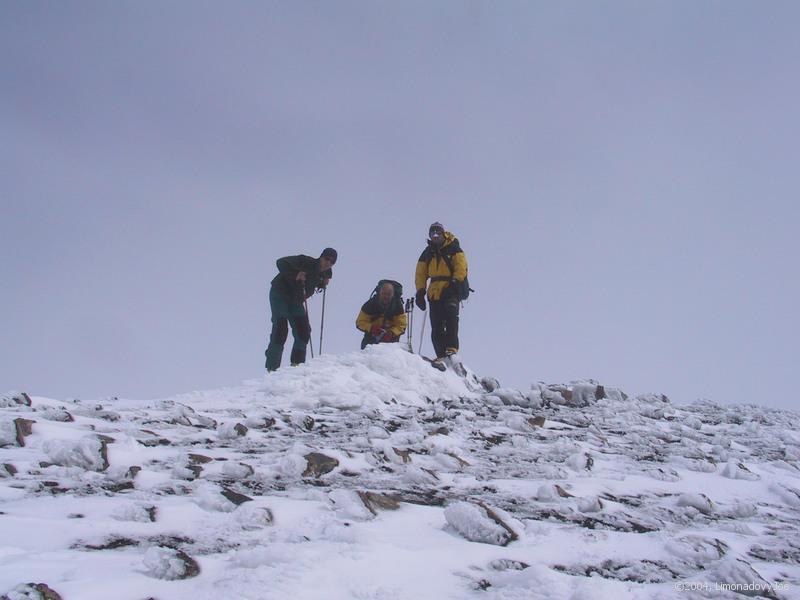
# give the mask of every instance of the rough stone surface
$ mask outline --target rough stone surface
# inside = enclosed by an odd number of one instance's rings
[[[310,476],[319,477],[334,470],[339,465],[339,461],[336,458],[330,457],[320,453],[312,452],[304,456],[307,462],[307,467],[303,473],[303,477],[308,477]]]

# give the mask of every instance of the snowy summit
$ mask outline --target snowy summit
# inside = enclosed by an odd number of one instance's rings
[[[676,407],[659,394],[635,397],[588,380],[561,385],[536,384],[524,391],[502,388],[494,378],[432,369],[428,362],[391,344],[339,356],[324,355],[296,368],[285,368],[240,386],[147,402],[113,399],[97,403],[53,400],[13,391],[0,399],[0,599],[324,599],[328,600],[680,598],[800,597],[800,420],[796,413],[753,406],[726,406],[705,402]]]

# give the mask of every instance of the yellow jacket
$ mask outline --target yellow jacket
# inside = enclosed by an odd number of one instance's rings
[[[466,256],[460,247],[459,240],[449,231],[444,234],[445,240],[441,247],[437,248],[429,243],[425,250],[421,254],[416,267],[415,278],[415,284],[416,290],[426,289],[427,280],[431,277],[431,282],[427,289],[428,300],[441,300],[450,284],[450,278],[462,282],[467,276],[468,268]],[[453,268],[452,274],[443,256],[450,255]]]
[[[407,325],[407,318],[401,304],[400,309],[390,306],[387,310],[383,310],[376,296],[365,302],[361,309],[356,320],[356,328],[366,333],[370,332],[373,326],[377,324],[380,328],[390,330],[395,336],[399,337],[406,331]]]

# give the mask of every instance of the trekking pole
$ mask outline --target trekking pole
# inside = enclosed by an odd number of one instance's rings
[[[304,300],[304,305],[307,321],[309,324],[309,330],[310,328],[310,322],[307,303],[307,300]],[[313,341],[309,331],[309,343],[311,351],[311,357],[314,358]]]
[[[324,327],[325,306],[326,298],[326,288],[323,288],[323,295],[321,315],[320,337],[319,346],[319,354],[322,354],[323,335]]]
[[[413,299],[409,298],[406,302],[405,309],[406,314],[408,318],[407,341],[408,351],[413,354],[413,345],[412,341],[413,331]]]
[[[421,332],[420,336],[420,340],[418,354],[422,355],[421,354],[421,350],[424,339],[424,335],[425,327],[427,320],[426,318],[425,320],[425,314],[423,310],[423,323]]]

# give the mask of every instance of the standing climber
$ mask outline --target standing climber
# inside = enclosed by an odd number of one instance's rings
[[[332,248],[325,248],[318,259],[305,255],[290,256],[279,258],[276,262],[279,272],[272,281],[269,297],[270,302],[272,327],[268,346],[265,352],[267,371],[274,371],[280,367],[283,352],[288,333],[288,326],[291,326],[294,341],[289,359],[293,366],[305,362],[307,345],[310,339],[311,329],[305,303],[316,291],[326,288],[332,276],[332,267],[337,261],[337,251]]]
[[[430,226],[427,246],[420,255],[415,272],[416,304],[422,311],[426,311],[426,285],[429,278],[431,283],[427,288],[427,298],[430,304],[431,339],[436,355],[436,361],[440,362],[446,357],[457,353],[459,349],[459,340],[458,335],[460,302],[468,295],[469,285],[467,279],[467,260],[457,238],[450,232],[445,230],[441,223],[436,222]]]

